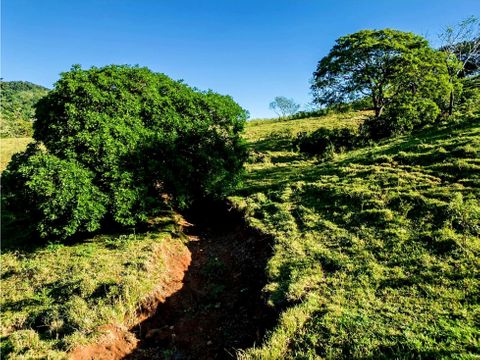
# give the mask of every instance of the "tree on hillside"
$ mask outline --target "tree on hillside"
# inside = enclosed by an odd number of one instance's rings
[[[407,32],[403,32],[391,29],[382,30],[364,30],[339,38],[329,54],[320,60],[313,75],[312,88],[315,101],[322,105],[332,105],[349,102],[367,96],[371,98],[376,118],[380,118],[386,109],[396,101],[413,101],[413,99],[426,97],[442,107],[443,93],[448,81],[448,75],[440,54],[431,48],[426,40],[420,36]]]
[[[181,207],[201,198],[223,196],[238,182],[246,155],[245,145],[241,135],[248,114],[232,98],[211,92],[202,92],[146,68],[113,65],[85,70],[77,66],[64,73],[51,91],[36,106],[36,121],[34,125],[34,139],[45,147],[33,147],[15,157],[4,172],[3,194],[8,207],[18,218],[25,217],[42,237],[55,236],[65,238],[81,231],[94,231],[106,220],[125,226],[133,226],[144,221],[160,209],[175,205]],[[165,198],[172,199],[173,204],[165,204]]]
[[[451,83],[454,83],[458,77],[464,78],[469,76],[478,75],[480,71],[480,20],[473,16],[462,21],[455,26],[448,26],[439,37],[442,43],[440,50],[447,54],[446,61],[450,77]],[[452,115],[455,102],[455,92],[452,88],[450,95],[448,111],[449,115]]]
[[[284,97],[285,96],[278,96],[274,98],[274,100],[269,104],[269,108],[275,112],[279,117],[284,117],[295,114],[300,108],[300,105],[296,103],[293,99]]]

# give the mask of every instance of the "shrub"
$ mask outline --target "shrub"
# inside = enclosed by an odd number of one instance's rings
[[[62,160],[53,155],[47,154],[41,151],[37,144],[31,144],[25,152],[15,155],[3,175],[3,186],[7,207],[18,216],[23,216],[28,219],[28,224],[42,237],[52,236],[64,239],[76,233],[85,231],[90,232],[97,230],[106,210],[105,206],[106,198],[92,182],[94,174],[75,161]]]
[[[165,198],[171,199],[175,205],[186,206],[199,198],[223,196],[236,185],[247,155],[245,144],[241,137],[247,114],[231,97],[217,94],[211,91],[202,92],[146,68],[113,65],[100,68],[94,67],[86,71],[75,65],[69,72],[63,73],[51,92],[37,103],[34,127],[34,138],[45,145],[48,154],[43,157],[76,165],[90,174],[92,185],[105,195],[106,216],[119,225],[132,226],[147,219],[153,212],[165,206]],[[41,212],[45,219],[61,217],[57,212],[60,208],[52,207]],[[31,190],[43,194],[46,190],[46,182]],[[58,233],[52,225],[43,232]],[[20,157],[17,162],[25,161],[28,168],[28,157]],[[66,236],[76,231],[70,230],[61,233]],[[38,162],[39,167],[45,166],[44,162]],[[23,191],[18,186],[14,191]]]
[[[353,149],[358,146],[360,146],[362,142],[357,132],[349,128],[344,128],[329,130],[331,129],[321,128],[310,134],[300,133],[297,137],[295,144],[301,152],[307,153],[311,155],[323,155],[334,152],[341,152]]]
[[[360,130],[364,138],[374,140],[385,138],[396,135],[408,133],[421,128],[427,125],[432,124],[439,118],[441,111],[438,105],[431,99],[420,98],[408,101],[403,101],[401,97],[389,106],[389,108],[379,117],[370,117],[361,125]]]

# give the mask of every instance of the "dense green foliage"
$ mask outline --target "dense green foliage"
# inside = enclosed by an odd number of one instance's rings
[[[462,86],[462,91],[461,96],[458,102],[458,106],[456,110],[457,115],[478,116],[480,115],[480,75],[465,78],[461,80]]]
[[[105,205],[107,199],[92,182],[95,175],[75,161],[61,160],[53,155],[44,153],[39,149],[37,144],[31,144],[25,151],[14,156],[4,175],[3,185],[8,191],[4,198],[6,207],[15,213],[25,215],[25,221],[42,237],[52,236],[62,238],[66,238],[80,231],[92,232],[100,227],[100,222],[106,212]]]
[[[32,126],[35,116],[34,106],[38,100],[47,94],[48,89],[32,83],[23,81],[9,81],[11,82],[0,81],[0,94],[1,98],[0,117],[1,122],[0,133],[0,137],[23,137],[32,135]]]
[[[388,135],[410,131],[437,119],[442,110],[446,109],[449,95],[455,83],[451,81],[445,61],[446,54],[431,48],[426,40],[417,35],[390,29],[382,30],[364,30],[339,38],[329,54],[320,61],[314,74],[312,88],[317,103],[329,106],[367,97],[371,98],[376,120],[380,120],[381,126]]]
[[[275,237],[274,254],[267,268],[270,279],[267,289],[272,304],[282,310],[278,326],[269,334],[263,346],[247,351],[242,357],[261,359],[351,359],[474,358],[480,355],[480,329],[478,325],[480,276],[480,119],[476,118],[425,129],[415,134],[389,140],[377,145],[335,155],[330,161],[319,161],[285,149],[281,140],[275,152],[276,136],[271,136],[268,157],[276,161],[256,161],[248,166],[248,175],[243,187],[233,199],[245,212],[252,225]],[[258,125],[247,127],[247,136],[260,155],[267,140],[266,130],[249,135]],[[276,123],[269,123],[271,133],[275,132]]]
[[[166,196],[173,199],[175,204],[182,206],[198,198],[221,196],[235,186],[246,155],[244,143],[240,136],[246,119],[246,112],[229,97],[210,92],[201,92],[145,68],[112,65],[107,67],[84,70],[75,65],[71,71],[64,73],[51,92],[39,101],[36,111],[37,120],[34,125],[34,138],[44,144],[52,162],[75,163],[79,172],[93,174],[91,196],[99,190],[104,195],[107,218],[119,224],[131,226],[143,221],[157,209],[163,207]],[[18,177],[19,165],[13,166],[5,175],[7,180],[4,192],[15,202],[22,198],[18,188],[8,186]],[[57,219],[64,218],[54,211],[61,208],[49,208],[53,213],[43,215]],[[90,231],[96,227],[96,214],[91,214],[95,224],[84,228]],[[28,173],[25,183],[31,182],[36,174]],[[30,162],[26,154],[19,161]],[[59,224],[63,228],[71,228],[67,223]],[[47,192],[39,186],[36,191]],[[77,190],[83,193],[87,189]],[[62,196],[62,201],[69,201]]]

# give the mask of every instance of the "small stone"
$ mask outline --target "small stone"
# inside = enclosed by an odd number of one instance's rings
[[[207,344],[207,345],[211,345],[214,343],[212,341],[208,341]]]

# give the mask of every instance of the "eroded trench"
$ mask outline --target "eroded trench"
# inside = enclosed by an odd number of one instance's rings
[[[136,347],[125,359],[224,359],[235,358],[238,350],[260,344],[266,330],[273,326],[275,319],[274,310],[267,305],[262,290],[266,283],[265,267],[272,251],[271,239],[246,225],[241,215],[224,203],[210,203],[197,206],[185,215],[186,220],[193,225],[185,228],[185,232],[192,240],[188,245],[191,255],[191,263],[184,276],[182,288],[158,306],[155,313],[131,330],[139,340]]]

